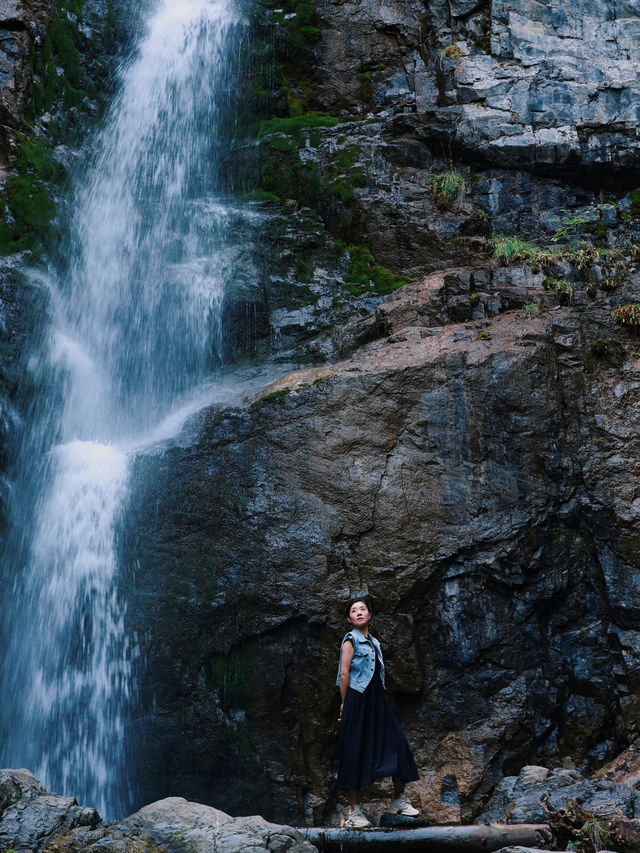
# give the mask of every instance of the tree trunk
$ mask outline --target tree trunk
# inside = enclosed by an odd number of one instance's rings
[[[394,853],[398,851],[436,851],[444,853],[489,853],[511,845],[542,848],[550,843],[552,836],[548,826],[531,824],[515,825],[485,825],[436,827],[409,829],[378,829],[360,830],[332,828],[299,828],[299,832],[322,852],[325,851],[374,851],[378,853]]]

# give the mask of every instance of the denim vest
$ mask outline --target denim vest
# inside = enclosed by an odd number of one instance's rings
[[[349,686],[358,692],[363,693],[373,677],[375,670],[375,659],[376,653],[380,664],[380,677],[384,688],[385,684],[385,674],[383,658],[380,643],[370,633],[367,639],[359,630],[354,628],[345,635],[341,644],[337,680],[336,684],[340,687],[340,675],[342,656],[342,648],[346,640],[350,639],[354,647],[354,653],[350,667],[350,677]]]

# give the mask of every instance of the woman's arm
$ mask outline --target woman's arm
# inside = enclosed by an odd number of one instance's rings
[[[350,668],[354,653],[354,648],[351,641],[345,641],[342,648],[340,675],[340,691],[342,702],[340,709],[339,720],[341,719],[343,706],[349,685],[350,679]]]

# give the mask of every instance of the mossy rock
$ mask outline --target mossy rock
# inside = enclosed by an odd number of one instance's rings
[[[378,264],[369,250],[365,247],[353,245],[348,248],[350,259],[348,271],[345,280],[345,289],[353,295],[361,295],[372,291],[381,295],[385,295],[415,280],[407,277],[397,276],[386,268]]]

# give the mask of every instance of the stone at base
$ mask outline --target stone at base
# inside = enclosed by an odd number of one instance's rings
[[[380,827],[389,827],[409,829],[410,828],[423,828],[432,826],[432,822],[416,817],[412,817],[400,814],[383,813],[380,818]]]

